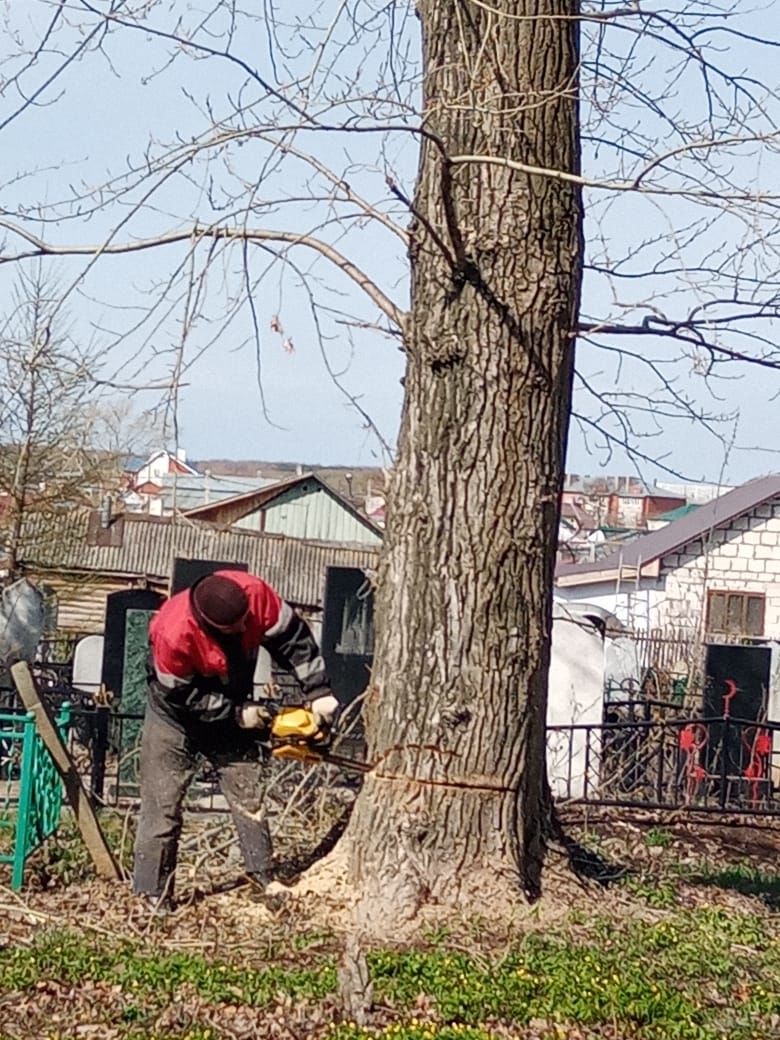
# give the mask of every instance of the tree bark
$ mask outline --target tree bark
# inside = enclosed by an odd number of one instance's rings
[[[480,912],[482,898],[498,890],[534,898],[539,892],[549,800],[545,767],[546,682],[560,489],[570,408],[575,328],[582,267],[582,202],[577,185],[485,164],[448,165],[448,155],[498,155],[543,168],[578,173],[578,1],[567,0],[418,0],[424,51],[424,136],[411,227],[412,304],[406,334],[405,402],[378,593],[378,630],[374,677],[366,708],[369,759],[379,764],[366,780],[351,822],[352,876],[359,895],[360,928],[384,936],[429,901]]]

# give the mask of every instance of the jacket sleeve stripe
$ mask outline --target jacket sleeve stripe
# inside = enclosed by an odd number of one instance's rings
[[[176,689],[176,688],[189,685],[193,680],[194,676],[183,677],[162,671],[155,664],[155,672],[157,679],[162,686],[168,689]]]
[[[287,602],[282,600],[280,603],[280,609],[278,618],[275,624],[265,631],[265,638],[273,638],[286,630],[290,624],[293,618],[293,610]]]
[[[324,660],[320,655],[310,660],[306,660],[294,663],[294,670],[297,680],[303,684],[308,685],[311,679],[317,677],[322,677],[323,683],[326,671]]]

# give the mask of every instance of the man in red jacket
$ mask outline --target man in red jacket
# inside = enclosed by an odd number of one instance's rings
[[[182,823],[182,801],[196,770],[198,755],[204,756],[215,769],[235,822],[246,871],[263,889],[271,880],[271,839],[263,811],[264,793],[262,751],[258,738],[271,720],[263,705],[252,701],[253,679],[259,647],[266,647],[273,659],[295,677],[319,724],[327,730],[333,724],[339,705],[330,688],[323,660],[310,628],[266,582],[243,571],[225,570],[204,577],[166,602],[150,623],[151,669],[141,747],[140,780],[141,805],[135,846],[134,891],[162,908],[172,905],[173,878]]]

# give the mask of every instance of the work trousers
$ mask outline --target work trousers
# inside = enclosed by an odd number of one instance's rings
[[[262,751],[256,740],[231,722],[184,726],[147,708],[142,735],[140,766],[140,812],[135,846],[134,891],[156,897],[171,897],[182,823],[182,805],[186,791],[196,772],[199,754],[204,756],[217,772],[220,788],[228,803],[236,828],[246,870],[264,880],[270,880],[272,859],[271,839],[264,813],[265,773]]]

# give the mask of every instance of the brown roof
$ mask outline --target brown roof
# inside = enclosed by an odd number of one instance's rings
[[[592,582],[611,580],[615,572],[629,568],[641,568],[653,563],[693,541],[707,535],[712,529],[723,525],[780,495],[780,474],[771,474],[746,483],[700,507],[666,526],[641,537],[594,562],[583,564],[561,564],[556,571],[556,582],[561,585],[576,584],[578,578],[589,576]]]
[[[235,530],[220,531],[207,524],[190,520],[180,521],[137,514],[123,514],[113,520],[107,529],[97,530],[94,512],[76,509],[53,518],[31,518],[25,529],[24,540],[27,548],[22,555],[22,563],[28,571],[146,578],[165,585],[170,579],[174,558],[209,559],[246,563],[252,572],[263,577],[295,606],[322,607],[326,566],[337,566],[375,569],[378,561],[378,548],[371,546],[344,545]]]

